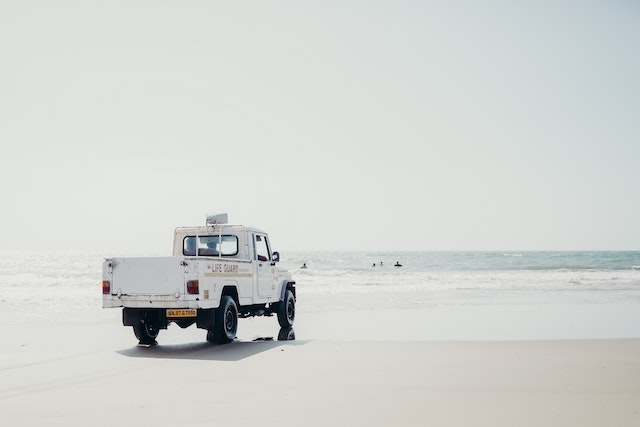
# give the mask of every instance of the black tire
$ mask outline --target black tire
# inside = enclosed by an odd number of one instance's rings
[[[293,326],[295,318],[295,298],[291,290],[287,290],[285,293],[284,300],[279,303],[277,315],[279,324],[281,328],[290,328]]]
[[[213,329],[207,331],[207,341],[219,344],[223,344],[231,342],[236,336],[238,321],[238,313],[237,306],[233,298],[227,295],[222,295],[221,302],[219,307],[215,312],[215,319]]]
[[[156,339],[160,330],[152,323],[148,322],[144,322],[141,320],[133,326],[134,333],[140,344],[149,345],[153,345],[157,344]]]

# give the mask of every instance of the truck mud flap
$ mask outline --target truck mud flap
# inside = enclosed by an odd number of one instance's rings
[[[133,326],[142,321],[153,323],[159,329],[167,329],[168,323],[164,314],[164,309],[144,309],[130,308],[124,307],[122,314],[123,326]]]
[[[214,323],[215,313],[215,309],[199,309],[197,315],[196,324],[197,328],[209,330],[213,329]]]

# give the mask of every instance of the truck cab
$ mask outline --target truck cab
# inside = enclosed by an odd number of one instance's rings
[[[279,281],[283,279],[283,270],[278,268],[276,264],[279,260],[279,252],[272,252],[267,233],[255,228],[231,225],[219,225],[215,227],[182,227],[175,230],[173,256],[197,260],[206,268],[204,288],[207,289],[211,284],[220,283],[237,287],[239,303],[244,305],[259,301],[267,303],[278,299]]]

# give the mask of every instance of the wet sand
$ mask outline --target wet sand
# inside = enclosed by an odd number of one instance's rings
[[[640,339],[551,340],[547,341],[456,341],[340,339],[316,339],[305,331],[321,330],[322,324],[311,324],[309,318],[293,333],[295,340],[278,341],[277,323],[273,318],[241,320],[238,339],[229,345],[210,345],[204,339],[204,331],[193,328],[182,330],[173,325],[160,333],[158,347],[138,347],[130,329],[120,326],[116,309],[94,324],[9,327],[0,330],[0,409],[4,424],[12,426],[111,426],[115,425],[200,426],[220,424],[303,425],[356,425],[531,426],[604,425],[631,426],[640,425]],[[353,311],[351,321],[366,326],[367,322],[362,313]]]

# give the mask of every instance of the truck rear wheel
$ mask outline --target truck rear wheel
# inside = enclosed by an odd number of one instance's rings
[[[222,295],[221,302],[219,307],[215,313],[215,319],[213,329],[207,331],[207,341],[220,344],[230,343],[236,336],[238,321],[238,313],[237,306],[233,298],[227,295]]]
[[[279,325],[283,328],[292,328],[295,318],[295,298],[290,289],[285,292],[284,300],[279,303],[277,314]]]
[[[157,344],[156,339],[158,335],[159,330],[153,323],[140,321],[133,326],[134,333],[140,344],[151,345]]]

